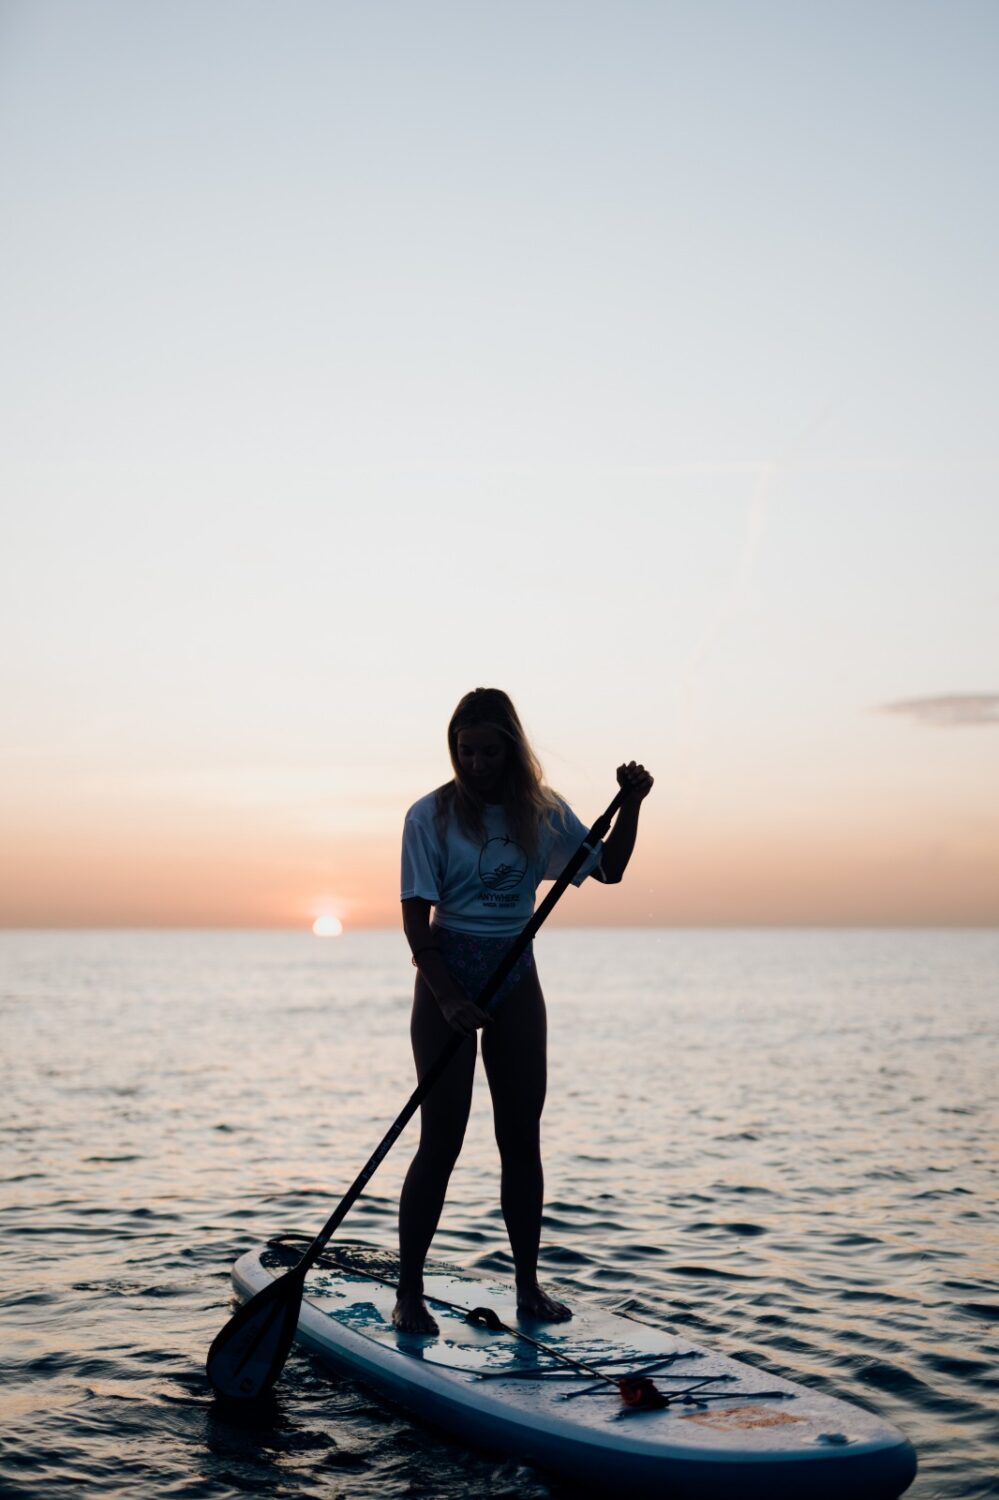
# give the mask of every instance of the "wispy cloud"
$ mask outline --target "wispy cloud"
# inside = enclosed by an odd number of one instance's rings
[[[999,693],[983,694],[952,694],[910,699],[882,705],[879,711],[901,715],[910,718],[919,724],[934,727],[957,727],[991,725],[999,724]]]

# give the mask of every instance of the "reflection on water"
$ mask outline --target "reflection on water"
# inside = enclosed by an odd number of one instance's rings
[[[563,1288],[689,1331],[693,1338],[874,1408],[904,1429],[920,1453],[916,1498],[999,1495],[996,1080],[999,1075],[999,935],[992,933],[692,933],[548,931],[537,946],[551,1017],[544,1268]],[[8,933],[0,934],[6,1243],[0,1489],[15,1495],[74,1496],[87,1489],[119,1494],[568,1497],[572,1491],[532,1471],[464,1451],[295,1354],[268,1408],[234,1417],[215,1409],[201,1373],[208,1342],[228,1315],[228,1270],[239,1251],[281,1230],[318,1228],[409,1093],[407,955],[397,934],[355,934],[335,942],[288,934]],[[482,1083],[436,1248],[453,1261],[489,1272],[509,1272],[486,1091]],[[407,1135],[382,1167],[344,1232],[392,1245],[395,1203],[413,1140]]]

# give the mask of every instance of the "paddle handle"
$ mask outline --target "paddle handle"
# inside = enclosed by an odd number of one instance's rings
[[[466,1039],[456,1031],[421,1079],[405,1105],[349,1188],[329,1219],[294,1269],[302,1277],[317,1259],[396,1141]],[[476,1004],[488,1013],[493,1009],[497,994],[518,960],[584,863],[607,832],[614,816],[630,793],[627,788],[621,788],[605,811],[594,823],[538,908],[512,944],[476,999]]]

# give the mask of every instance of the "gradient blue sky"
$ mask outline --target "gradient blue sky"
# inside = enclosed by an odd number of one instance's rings
[[[629,883],[577,899],[576,919],[655,922],[993,922],[999,919],[999,511],[996,145],[999,9],[988,3],[343,4],[14,2],[0,10],[0,254],[3,534],[0,922],[303,922],[328,906],[364,923],[394,920],[398,829],[406,804],[445,776],[443,725],[459,694],[480,682],[506,686],[520,706],[550,775],[586,818],[607,803],[618,758],[644,758],[659,779]]]

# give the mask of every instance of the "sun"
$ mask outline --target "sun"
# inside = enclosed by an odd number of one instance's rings
[[[343,931],[343,923],[333,914],[322,914],[315,919],[312,928],[313,935],[323,937],[339,937]]]

